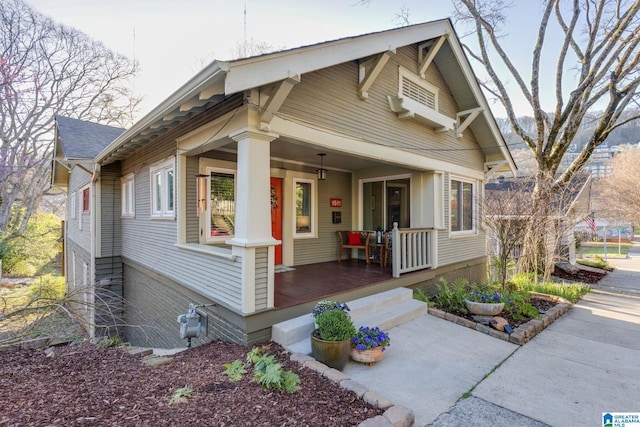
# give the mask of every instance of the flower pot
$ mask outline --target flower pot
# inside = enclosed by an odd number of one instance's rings
[[[311,344],[312,356],[318,361],[330,367],[340,370],[343,370],[349,358],[351,346],[351,339],[347,339],[342,341],[326,341],[314,336],[315,331],[311,333]]]
[[[470,301],[465,299],[466,306],[470,313],[478,315],[487,316],[495,316],[501,313],[504,307],[504,303],[486,303]]]
[[[383,350],[383,347],[378,347],[369,349],[361,350],[357,350],[354,346],[351,349],[351,358],[356,361],[370,365],[382,359],[386,355],[386,350]]]

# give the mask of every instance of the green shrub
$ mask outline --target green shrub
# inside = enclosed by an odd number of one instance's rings
[[[271,345],[266,345],[261,347],[254,347],[251,351],[247,353],[245,363],[239,360],[234,360],[232,363],[224,364],[225,370],[222,374],[229,377],[229,382],[240,381],[247,372],[246,368],[253,365],[254,374],[252,381],[261,385],[264,390],[275,389],[282,393],[293,393],[299,390],[300,377],[292,371],[286,371],[282,369],[282,364],[277,362],[274,355],[268,354],[263,354],[263,352],[269,349]]]
[[[61,252],[62,245],[61,240],[61,220],[55,214],[37,213],[32,216],[24,235],[12,238],[0,235],[0,256],[3,272],[10,275],[22,277],[30,277],[40,274],[50,273],[52,262]]]
[[[466,281],[459,280],[450,285],[445,278],[440,278],[438,283],[436,285],[437,293],[434,297],[435,306],[440,309],[447,312],[467,314],[465,299],[470,290],[467,285]]]
[[[352,338],[356,334],[356,330],[350,317],[343,310],[331,310],[323,313],[316,318],[317,329],[321,339],[327,341],[341,341]]]

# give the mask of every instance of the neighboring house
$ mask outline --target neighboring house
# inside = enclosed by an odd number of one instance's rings
[[[276,306],[275,297],[286,274],[301,274],[305,266],[327,263],[321,275],[300,280],[298,292],[310,282],[331,279],[331,298],[345,301],[345,294],[335,290],[348,275],[358,279],[368,272],[388,274],[383,283],[360,291],[361,295],[401,286],[423,286],[442,276],[463,274],[483,279],[486,266],[485,236],[478,213],[484,182],[493,172],[513,173],[516,168],[449,20],[442,20],[233,61],[214,61],[94,157],[90,167],[57,154],[56,161],[72,169],[69,176],[54,174],[54,181],[68,186],[69,197],[81,198],[87,185],[95,203],[89,208],[92,236],[75,242],[78,225],[70,221],[67,232],[68,248],[89,256],[89,281],[105,286],[122,281],[127,328],[124,335],[131,342],[162,347],[182,346],[175,317],[187,311],[189,303],[200,304],[199,313],[208,326],[200,342],[218,338],[249,344],[270,338],[272,324],[310,311],[313,302]],[[396,222],[400,228],[394,241],[393,276],[380,265],[357,263],[341,277],[331,277],[338,269],[338,230],[391,229]],[[59,117],[57,145],[64,145],[67,130]]]
[[[551,218],[554,222],[554,232],[561,233],[550,240],[557,242],[556,255],[560,260],[567,261],[572,264],[576,264],[576,242],[574,232],[574,226],[582,222],[591,212],[591,189],[592,179],[590,173],[579,173],[568,186],[566,190],[560,194],[556,194],[550,205],[550,212]],[[511,222],[520,215],[525,222],[530,215],[527,211],[530,204],[527,194],[533,192],[535,181],[530,177],[506,178],[502,176],[485,184],[485,195],[487,199],[497,201],[493,206],[502,209],[500,215]],[[488,230],[488,256],[492,257],[498,254],[500,241],[493,234],[493,230]],[[521,254],[521,245],[513,249],[512,258],[517,259]],[[515,203],[500,203],[500,199],[509,199]],[[514,192],[524,192],[524,196],[514,194]]]

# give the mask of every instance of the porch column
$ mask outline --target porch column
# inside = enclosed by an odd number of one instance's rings
[[[272,237],[271,227],[270,180],[270,143],[277,135],[250,129],[244,129],[230,135],[238,143],[237,160],[234,237],[225,243],[232,246],[233,254],[242,257],[242,287],[241,291],[242,309],[243,313],[252,313],[258,309],[273,308],[274,248],[280,242]],[[256,302],[256,287],[267,287],[267,301]],[[257,282],[256,268],[262,268],[262,278],[267,268],[267,282]],[[257,255],[267,253],[267,265],[257,263]]]

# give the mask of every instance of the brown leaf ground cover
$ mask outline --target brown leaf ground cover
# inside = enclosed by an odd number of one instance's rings
[[[0,426],[190,426],[345,426],[356,425],[383,412],[358,399],[355,393],[342,389],[316,372],[289,360],[289,354],[275,343],[269,350],[286,369],[295,371],[301,379],[301,390],[292,394],[281,394],[276,391],[263,391],[259,385],[251,381],[251,374],[246,375],[241,381],[232,383],[223,374],[223,364],[244,358],[249,348],[230,343],[217,341],[176,354],[171,364],[153,367],[144,364],[141,359],[117,348],[103,348],[89,344],[55,347],[53,357],[47,357],[43,350],[25,350],[0,353]],[[194,390],[186,402],[170,404],[170,399],[176,390],[189,385]]]

